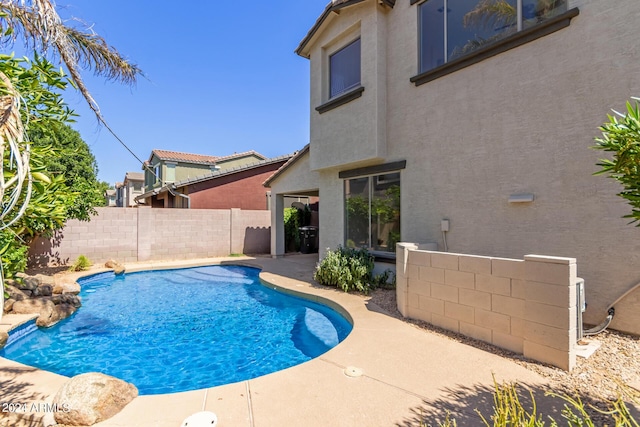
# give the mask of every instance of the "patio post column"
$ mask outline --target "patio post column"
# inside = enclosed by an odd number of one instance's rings
[[[271,254],[273,258],[281,257],[284,256],[285,251],[284,232],[284,195],[272,193],[271,208]]]

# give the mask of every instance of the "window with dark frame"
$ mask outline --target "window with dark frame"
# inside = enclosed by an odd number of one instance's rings
[[[364,248],[378,252],[395,252],[396,243],[400,240],[400,172],[393,172],[384,174],[361,177],[345,180],[344,184],[345,198],[345,247]]]
[[[336,52],[329,57],[329,97],[333,98],[359,86],[361,81],[361,55],[360,40],[359,38]]]
[[[533,26],[567,11],[567,0],[427,0],[418,6],[419,25],[419,72],[422,73],[464,56],[479,48],[489,45],[505,37]]]

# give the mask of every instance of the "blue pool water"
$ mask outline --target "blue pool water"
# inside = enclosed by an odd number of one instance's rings
[[[211,266],[198,268],[132,273],[117,277],[112,273],[104,273],[80,280],[83,305],[74,315],[50,328],[39,328],[1,350],[0,356],[67,376],[90,372],[100,372],[123,379],[136,385],[142,395],[168,393],[209,387],[253,378],[302,363],[318,356],[336,345],[348,335],[352,327],[346,319],[328,307],[278,292],[260,284],[257,269],[235,266]]]

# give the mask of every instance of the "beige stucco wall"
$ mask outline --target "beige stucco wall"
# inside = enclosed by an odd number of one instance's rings
[[[372,0],[345,9],[322,30],[311,47],[311,168],[319,170],[322,205],[320,214],[321,248],[343,244],[343,190],[338,171],[369,164],[406,159],[407,167],[401,174],[402,239],[420,242],[437,241],[443,249],[440,219],[449,218],[448,246],[450,251],[499,257],[520,258],[531,252],[578,259],[578,275],[586,279],[587,323],[598,324],[605,316],[609,305],[640,281],[640,243],[634,227],[621,217],[630,211],[622,199],[614,195],[621,189],[609,179],[593,176],[600,153],[589,148],[611,109],[622,110],[628,97],[640,95],[640,46],[636,41],[636,24],[640,19],[640,3],[634,0],[607,2],[592,0],[573,1],[568,6],[580,8],[580,14],[564,29],[418,87],[408,80],[417,73],[417,6],[398,1],[393,10],[384,13]],[[362,40],[362,82],[365,87],[362,97],[321,115],[313,109],[322,103],[322,49],[358,22]],[[640,334],[640,310],[621,303],[612,326]],[[508,204],[510,194],[534,193],[533,203]],[[386,80],[386,102],[379,101],[380,79]],[[388,49],[371,41],[384,35]],[[382,117],[386,131],[384,136],[376,120]]]
[[[310,97],[311,121],[310,133],[311,137],[311,169],[316,170],[347,164],[353,164],[382,159],[386,154],[386,43],[387,39],[385,9],[376,6],[375,2],[363,2],[354,6],[341,10],[339,17],[331,19],[323,30],[321,37],[311,50],[311,93]],[[360,99],[321,115],[315,111],[316,107],[328,101],[328,74],[329,56],[354,40],[361,37],[361,84],[366,89]]]

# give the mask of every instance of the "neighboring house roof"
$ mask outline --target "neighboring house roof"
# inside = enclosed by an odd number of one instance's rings
[[[138,201],[162,192],[169,191],[170,186],[172,190],[201,182],[219,178],[237,173],[280,162],[288,162],[294,155],[290,154],[280,156],[232,168],[209,173],[196,177],[165,185],[164,187],[158,188],[144,193],[136,197],[135,200]]]
[[[195,164],[214,165],[219,162],[253,155],[266,160],[266,157],[254,151],[253,150],[241,153],[236,153],[226,156],[214,156],[188,153],[171,151],[166,150],[154,149],[151,154],[146,164],[150,163],[154,155],[161,160],[166,161],[182,162]]]
[[[105,191],[105,195],[109,197],[114,196],[116,196],[116,190],[112,189],[108,189]]]
[[[338,15],[340,9],[357,4],[366,0],[334,0],[329,2],[320,16],[308,32],[295,51],[295,53],[305,58],[309,58],[309,53],[304,51],[307,45],[325,22],[332,12]],[[392,8],[394,7],[396,0],[376,0],[380,3]]]
[[[125,182],[128,181],[144,181],[145,177],[143,172],[127,172],[125,175]]]
[[[267,179],[263,184],[265,187],[269,187],[272,182],[286,170],[300,159],[304,155],[309,152],[310,145],[308,144],[300,150],[294,153],[293,156]]]

